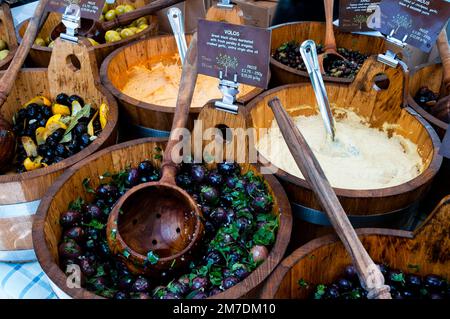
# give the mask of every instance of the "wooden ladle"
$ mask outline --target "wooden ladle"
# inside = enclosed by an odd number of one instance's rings
[[[24,37],[15,54],[8,68],[4,74],[0,82],[0,110],[7,98],[13,86],[19,72],[31,48],[40,26],[43,19],[44,10],[48,0],[40,0],[37,6],[25,33]],[[16,144],[15,137],[10,124],[3,117],[0,112],[0,172],[9,164],[14,156]]]
[[[81,19],[81,25],[77,34],[84,37],[92,38],[98,41],[101,41],[107,31],[116,28],[120,26],[127,25],[139,18],[156,13],[158,11],[182,2],[186,0],[156,0],[140,8],[118,16],[114,20],[102,22],[85,19]],[[51,32],[51,39],[54,40],[59,37],[60,33],[65,33],[66,29],[63,23],[59,23]]]
[[[107,238],[109,246],[113,254],[120,255],[131,271],[135,273],[144,273],[148,275],[157,275],[164,271],[174,269],[186,264],[193,258],[193,251],[203,234],[202,215],[198,206],[188,193],[176,185],[175,178],[177,171],[177,164],[173,162],[174,148],[180,141],[180,129],[185,127],[197,77],[197,35],[194,34],[184,63],[174,118],[168,143],[165,149],[163,161],[161,166],[162,176],[160,181],[141,184],[129,190],[116,204],[109,217],[107,225]]]
[[[272,109],[276,120],[288,147],[303,175],[312,188],[316,196],[319,200],[336,232],[350,255],[357,270],[360,281],[363,287],[367,290],[369,299],[391,299],[388,286],[384,284],[384,278],[381,272],[370,257],[360,241],[337,197],[314,154],[305,139],[284,108],[278,98],[273,98],[268,104]]]
[[[346,61],[348,60],[337,52],[337,47],[334,33],[333,24],[333,14],[334,0],[324,0],[325,15],[326,19],[325,39],[324,48],[324,52],[318,56],[319,60],[320,69],[322,73],[326,73],[323,64],[325,57],[333,56],[336,58]]]
[[[447,123],[450,123],[450,63],[450,49],[447,34],[444,28],[438,37],[437,44],[443,68],[443,81],[442,88],[440,94],[441,97],[436,104],[430,108],[430,113],[434,116],[443,121]]]

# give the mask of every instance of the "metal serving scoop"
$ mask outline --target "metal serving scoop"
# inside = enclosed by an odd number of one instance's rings
[[[184,23],[181,10],[177,7],[173,7],[168,10],[167,15],[172,30],[175,38],[179,53],[182,64],[184,63],[185,58],[187,50],[187,44],[186,40],[184,27]]]

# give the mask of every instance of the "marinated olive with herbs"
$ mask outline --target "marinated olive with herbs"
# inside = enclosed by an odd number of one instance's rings
[[[85,104],[82,98],[76,95],[69,96],[64,93],[59,93],[53,103],[44,96],[37,96],[26,103],[16,113],[13,118],[13,130],[17,137],[17,152],[12,164],[18,173],[29,171],[48,166],[62,161],[86,147],[100,134],[103,127],[100,122],[107,122],[107,112],[103,112],[102,116],[92,119],[96,111],[91,105]],[[82,121],[91,122],[97,129],[89,133],[88,126]],[[107,110],[106,104],[101,104],[100,109]]]
[[[255,175],[252,171],[242,174],[239,165],[232,163],[223,163],[213,170],[208,170],[205,165],[184,163],[176,177],[177,183],[182,187],[198,202],[203,212],[205,230],[206,234],[199,250],[199,257],[175,274],[170,271],[157,278],[133,275],[126,267],[124,263],[112,255],[106,242],[106,222],[111,209],[122,194],[135,185],[160,178],[160,172],[148,159],[137,165],[115,174],[104,174],[100,180],[102,184],[93,189],[88,178],[82,182],[85,189],[95,197],[87,204],[81,199],[72,202],[67,213],[62,214],[61,221],[64,236],[60,245],[60,265],[67,265],[73,263],[79,263],[86,280],[81,283],[85,288],[107,298],[200,299],[215,295],[234,286],[249,276],[252,271],[268,257],[270,247],[274,244],[278,227],[278,219],[271,209],[273,200],[262,178]],[[256,211],[252,206],[254,193],[264,205],[264,211],[258,206]],[[225,206],[221,200],[224,195],[230,199]],[[72,247],[76,248],[73,254],[65,252]],[[233,176],[233,183],[223,182]],[[153,251],[152,258],[159,258]],[[244,185],[252,185],[250,191]]]

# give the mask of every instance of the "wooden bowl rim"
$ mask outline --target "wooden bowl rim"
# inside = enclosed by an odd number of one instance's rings
[[[374,189],[362,189],[352,190],[354,189],[333,188],[338,196],[343,197],[355,198],[378,197],[386,197],[393,196],[408,192],[424,185],[431,181],[438,172],[444,158],[438,153],[441,143],[437,134],[429,123],[410,107],[404,107],[403,109],[419,122],[426,130],[431,140],[433,147],[433,157],[428,166],[422,173],[413,179],[399,185],[384,188]],[[246,116],[250,119],[253,127],[253,119],[251,113],[252,109],[256,107],[265,97],[286,89],[291,89],[297,87],[301,87],[310,86],[310,83],[305,82],[303,83],[296,83],[283,85],[264,92],[250,102],[246,108]],[[303,179],[297,177],[279,168],[275,175],[285,181],[311,190],[309,184]],[[336,83],[330,83],[327,85],[338,86],[343,85]]]
[[[146,37],[147,35],[157,27],[157,22],[153,22],[148,25],[149,27],[143,31],[134,35],[130,37],[119,41],[107,43],[103,43],[95,46],[92,46],[91,50],[101,49],[108,48],[114,46],[120,46],[123,44],[127,44],[137,39]],[[23,21],[17,25],[17,36],[19,44],[21,43],[22,39],[20,32],[21,28],[23,27],[25,23],[29,23],[30,18]],[[32,47],[33,50],[41,51],[52,52],[52,48],[40,46],[33,44]]]
[[[32,171],[7,175],[0,175],[0,183],[9,183],[23,180],[36,178],[62,170],[63,170],[82,160],[91,154],[96,152],[111,135],[117,126],[118,118],[118,107],[117,103],[111,94],[100,85],[97,83],[97,89],[105,96],[109,109],[109,117],[106,125],[99,136],[87,147],[81,151],[69,157],[58,163]],[[19,72],[48,72],[48,68],[24,68]]]
[[[42,199],[35,215],[32,230],[33,246],[40,265],[49,279],[65,293],[70,296],[76,298],[86,298],[105,299],[83,288],[72,291],[67,291],[66,286],[67,277],[55,262],[48,248],[46,238],[44,231],[44,227],[48,211],[55,196],[62,188],[66,181],[70,179],[81,167],[107,154],[120,149],[135,145],[156,142],[166,142],[168,138],[142,138],[111,146],[93,154],[72,166],[61,175],[57,179]],[[279,219],[280,221],[276,240],[271,249],[268,258],[260,265],[245,279],[234,286],[221,293],[208,298],[217,299],[238,298],[243,296],[254,289],[266,279],[283,258],[289,242],[292,229],[292,216],[290,204],[284,189],[274,176],[270,175],[264,175],[265,180],[277,198],[279,209]],[[46,261],[53,261],[49,263]]]
[[[159,35],[142,39],[123,46],[114,51],[105,58],[100,67],[100,78],[102,83],[112,94],[119,101],[142,109],[166,113],[175,113],[175,107],[165,106],[146,102],[138,100],[124,93],[117,88],[108,77],[108,70],[109,66],[119,53],[130,47],[140,45],[141,42],[148,41],[152,42],[164,38],[174,38],[174,35]],[[246,94],[237,98],[238,103],[245,104],[260,94],[264,90],[256,87]],[[199,113],[204,106],[199,107],[190,107],[190,113]],[[218,99],[210,99],[205,105],[213,101]]]
[[[446,131],[450,124],[450,123],[446,123],[443,121],[437,118],[428,112],[426,110],[416,103],[413,97],[415,95],[408,87],[408,97],[407,101],[408,105],[412,108],[429,122],[433,125],[443,130],[444,131]],[[413,75],[420,70],[425,68],[428,67],[436,65],[442,65],[441,63],[429,62],[431,63],[426,63],[416,66],[412,72],[413,74],[410,75],[411,78],[415,76]]]

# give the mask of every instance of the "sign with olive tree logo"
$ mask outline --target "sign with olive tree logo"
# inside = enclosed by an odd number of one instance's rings
[[[105,4],[105,0],[49,0],[46,6],[46,11],[58,12],[59,13],[64,13],[67,6],[71,4],[77,4],[80,8],[80,14],[81,18],[93,20],[99,20],[100,16],[101,16],[102,10]]]
[[[198,33],[198,72],[213,77],[218,77],[221,73],[223,79],[233,81],[262,88],[267,88],[268,82],[271,34],[269,30],[255,27],[237,25],[226,23],[203,20],[199,20]]]
[[[370,31],[372,30],[369,25],[369,20],[372,13],[369,8],[379,4],[381,0],[341,0],[339,3],[339,29],[343,31],[353,32],[356,31]]]
[[[382,0],[380,3],[381,21],[381,25],[376,29],[382,33],[416,47],[425,52],[430,52],[439,34],[448,20],[450,15],[450,3],[445,0]]]

